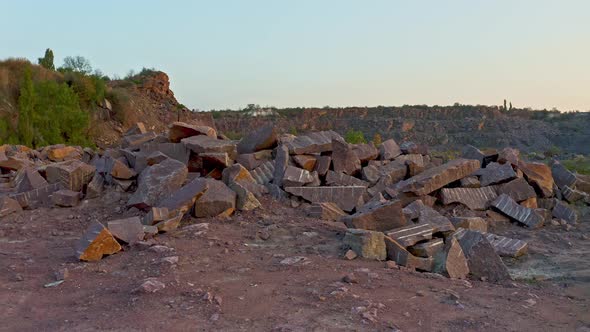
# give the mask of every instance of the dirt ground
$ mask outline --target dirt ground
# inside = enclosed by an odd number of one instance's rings
[[[574,229],[568,231],[560,226],[548,226],[539,230],[528,230],[512,225],[498,226],[497,233],[518,236],[531,242],[530,255],[507,262],[516,280],[505,284],[495,284],[471,280],[451,280],[437,275],[387,267],[384,262],[344,259],[341,241],[344,231],[335,223],[323,222],[305,217],[302,209],[292,209],[263,198],[264,210],[238,214],[229,219],[186,219],[178,230],[157,236],[151,243],[126,247],[124,251],[92,263],[78,262],[72,248],[91,220],[106,221],[141,213],[123,209],[125,198],[116,192],[100,199],[88,201],[75,209],[43,208],[9,216],[0,221],[0,330],[5,331],[275,331],[590,331],[590,240],[590,222],[583,221]],[[147,278],[154,278],[165,284],[165,288],[155,293],[145,293],[133,291]],[[69,275],[62,284],[52,287],[43,286],[56,280],[54,272],[67,267]],[[348,275],[351,282],[344,282],[343,277]]]

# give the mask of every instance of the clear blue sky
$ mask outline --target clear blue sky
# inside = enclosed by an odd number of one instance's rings
[[[590,0],[446,0],[417,1],[377,0],[365,1],[325,0],[127,1],[120,0],[84,1],[0,0],[0,58],[20,56],[35,60],[49,47],[55,51],[57,65],[61,65],[64,55],[81,55],[90,59],[93,66],[107,74],[124,76],[131,68],[154,67],[168,73],[178,100],[193,109],[238,108],[250,103],[279,106],[361,106],[414,104],[445,105],[454,103],[499,105],[505,97],[520,107],[590,110]]]

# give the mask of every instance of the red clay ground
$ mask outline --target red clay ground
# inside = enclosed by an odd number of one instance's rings
[[[508,262],[513,272],[528,279],[500,285],[476,281],[451,280],[437,275],[387,268],[383,262],[360,260],[347,261],[342,258],[341,238],[344,232],[336,225],[304,217],[301,209],[292,209],[268,200],[262,200],[266,209],[234,216],[231,220],[190,219],[177,231],[157,236],[153,242],[173,249],[169,252],[159,253],[144,246],[135,246],[95,263],[78,262],[74,257],[73,246],[92,219],[103,221],[133,215],[130,211],[120,213],[125,198],[112,193],[102,199],[90,201],[74,209],[40,209],[9,216],[0,221],[0,331],[153,331],[239,331],[590,331],[590,284],[588,222],[582,222],[578,228],[567,232],[560,227],[548,226],[536,232],[508,225],[503,232],[520,234],[531,240],[531,254],[516,262]],[[166,285],[165,289],[152,294],[132,292],[147,277],[154,277]],[[45,289],[44,284],[55,281],[54,272],[65,267],[70,273],[65,283]],[[284,259],[299,256],[306,258],[292,265],[280,264]],[[354,273],[358,283],[342,283],[342,276]],[[178,264],[162,262],[162,257],[179,256]],[[208,228],[187,225],[197,222],[209,224]],[[535,277],[543,274],[549,275],[550,279]]]

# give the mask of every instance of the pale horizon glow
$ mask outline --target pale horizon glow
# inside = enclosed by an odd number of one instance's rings
[[[470,0],[426,1],[379,0],[362,2],[345,0],[252,1],[138,1],[43,1],[3,1],[0,42],[0,58],[23,57],[35,62],[48,47],[54,50],[56,67],[60,65],[66,55],[82,55],[105,74],[123,76],[132,69],[137,71],[144,67],[160,69],[170,76],[172,89],[180,103],[199,110],[241,108],[248,104],[282,107],[364,106],[417,104],[438,105],[466,104],[499,105],[506,99],[516,107],[590,111],[590,2],[586,0],[553,1],[549,0],[513,0],[477,1]]]

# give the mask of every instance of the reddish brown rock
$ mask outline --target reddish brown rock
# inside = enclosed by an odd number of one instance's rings
[[[298,155],[303,154],[314,154],[333,150],[332,143],[334,140],[344,142],[344,139],[340,135],[333,131],[320,131],[298,136],[292,140],[285,143],[288,148],[290,154],[294,154]]]
[[[409,218],[413,219],[417,219],[418,224],[430,224],[433,228],[433,232],[437,233],[441,232],[444,233],[456,230],[450,220],[432,208],[424,204],[422,200],[418,199],[407,205],[404,209],[404,215],[408,215]]]
[[[147,209],[154,206],[172,193],[179,189],[187,177],[188,171],[187,167],[178,160],[168,159],[160,163],[149,167],[142,172],[138,180],[138,188],[128,201],[127,205],[142,209]]]
[[[22,208],[35,208],[39,206],[42,206],[51,204],[51,195],[55,192],[59,190],[63,189],[62,183],[57,183],[53,184],[50,184],[44,187],[16,194],[10,196],[19,203]]]
[[[381,160],[391,160],[402,154],[402,152],[400,148],[397,144],[393,139],[389,139],[385,141],[379,146],[379,155]]]
[[[451,278],[458,279],[462,279],[466,278],[470,271],[468,261],[458,240],[454,237],[449,237],[442,251],[435,256],[434,271],[440,273],[444,274]]]
[[[508,270],[488,240],[480,232],[469,230],[458,232],[453,236],[458,240],[462,250],[467,260],[470,274],[477,279],[485,278],[489,281],[494,282],[506,281],[511,279]]]
[[[236,162],[242,165],[247,169],[251,171],[255,169],[268,161],[272,161],[272,150],[264,150],[253,153],[245,154],[241,154],[237,156]]]
[[[155,224],[155,226],[158,230],[158,232],[169,232],[178,228],[182,220],[184,214],[180,212],[168,218]]]
[[[353,149],[355,153],[362,163],[367,163],[368,161],[377,159],[379,155],[379,151],[374,145],[371,141],[370,143],[366,144],[357,144],[353,145]]]
[[[412,224],[402,227],[396,228],[392,230],[385,232],[386,235],[394,240],[406,248],[415,244],[419,242],[431,240],[434,228],[428,223],[418,224],[419,225]]]
[[[401,143],[400,148],[403,154],[415,154],[428,155],[428,146],[423,144],[419,144],[414,142],[408,141]]]
[[[201,178],[195,178],[190,182],[165,197],[157,204],[158,208],[164,209],[166,210],[157,210],[152,207],[148,215],[152,214],[152,217],[147,219],[152,221],[150,225],[154,225],[157,222],[162,221],[171,214],[176,212],[185,213],[192,209],[196,200],[200,198],[208,189],[208,183],[212,180],[208,180]]]
[[[143,224],[146,225],[150,225],[148,226],[154,225],[159,222],[168,219],[170,216],[170,212],[168,208],[164,207],[151,207],[146,215],[143,220]],[[194,200],[192,203],[194,204]]]
[[[531,228],[536,228],[542,226],[544,222],[543,218],[532,209],[521,206],[517,203],[509,196],[505,194],[502,194],[495,200],[490,204],[495,208],[506,215],[519,222]]]
[[[142,122],[138,122],[133,125],[125,132],[124,136],[135,135],[139,134],[143,134],[147,133],[147,130],[144,123]]]
[[[517,166],[520,160],[520,151],[516,149],[510,148],[506,148],[502,149],[498,154],[498,162],[501,164],[507,164],[505,163],[515,166]]]
[[[65,189],[81,192],[84,186],[88,184],[94,176],[96,168],[92,166],[77,160],[67,161],[48,165],[46,169],[46,178],[48,182],[52,184],[57,183],[61,183]]]
[[[48,182],[42,177],[38,171],[32,168],[26,167],[28,168],[23,168],[18,171],[14,180],[14,184],[17,192],[20,193],[44,187],[48,185]]]
[[[486,186],[494,184],[503,183],[514,179],[518,176],[510,163],[503,164],[495,163],[489,163],[486,167],[481,169],[475,173],[480,176],[480,180],[481,186]]]
[[[146,160],[148,166],[152,166],[159,163],[168,158],[168,156],[163,153],[159,151],[155,151],[148,155]]]
[[[554,182],[552,172],[550,167],[545,164],[541,163],[526,163],[521,161],[517,167],[523,172],[525,177],[531,185],[533,185],[537,191],[541,194],[541,198],[542,197],[548,198],[553,196],[553,190]]]
[[[321,203],[317,203],[310,206],[307,212],[309,217],[316,218],[328,221],[339,221],[342,217],[347,215],[343,210],[338,207],[338,205],[332,202],[325,202]]]
[[[476,176],[469,176],[460,180],[461,187],[466,188],[480,188],[481,186],[481,184],[478,177]]]
[[[182,139],[182,143],[188,148],[192,151],[198,154],[203,153],[221,153],[226,152],[232,159],[237,156],[236,151],[236,145],[235,141],[221,140],[212,137],[200,135],[198,136],[194,136]]]
[[[525,200],[521,202],[520,201],[520,205],[527,208],[536,209],[538,208],[537,199],[536,197],[532,197],[530,198]]]
[[[492,187],[482,187],[480,188],[441,188],[440,194],[443,204],[447,205],[453,203],[460,203],[472,210],[486,210],[492,201],[498,197],[496,190]]]
[[[73,207],[79,205],[81,197],[81,193],[65,189],[63,190],[59,190],[52,194],[52,200],[55,205],[63,207]]]
[[[314,176],[309,172],[303,169],[298,168],[293,166],[287,166],[283,176],[282,183],[284,187],[297,187],[305,185],[310,183],[314,181]]]
[[[456,229],[461,228],[478,231],[483,233],[487,232],[488,226],[487,222],[483,218],[477,217],[453,217],[449,218]]]
[[[238,182],[234,182],[229,184],[229,188],[235,192],[237,196],[236,199],[236,208],[240,211],[250,211],[255,209],[261,207],[261,203],[251,191],[247,189],[244,185]]]
[[[384,239],[384,233],[358,229],[348,229],[343,240],[344,244],[354,251],[358,256],[369,259],[381,260],[385,260],[387,254]]]
[[[128,244],[133,244],[139,241],[142,241],[144,237],[144,229],[140,219],[138,216],[129,218],[110,221],[107,224],[107,228],[115,238],[119,240]]]
[[[314,170],[317,160],[315,156],[307,155],[295,155],[297,156],[293,156],[293,161],[300,167],[310,172]]]
[[[207,126],[203,126],[193,125],[181,122],[175,122],[170,125],[169,134],[169,138],[170,142],[177,143],[186,138],[199,135],[208,136],[216,139],[217,135],[215,129]]]
[[[435,257],[438,253],[442,251],[444,247],[444,241],[440,238],[436,238],[438,239],[433,239],[427,242],[419,243],[408,248],[408,251],[414,255],[414,256],[426,258],[431,257]]]
[[[349,175],[332,171],[328,171],[326,177],[326,184],[329,186],[363,186],[368,187],[369,183]]]
[[[369,166],[364,167],[361,172],[362,174],[362,178],[363,180],[368,182],[372,185],[376,184],[379,180],[381,176],[381,174],[378,169],[377,166],[371,165],[367,165]]]
[[[108,229],[98,222],[92,222],[82,238],[79,241],[76,247],[76,255],[78,259],[85,261],[96,261],[101,259],[105,255],[110,255],[116,253],[122,249],[119,243],[115,239]]]
[[[136,150],[140,148],[143,144],[147,143],[155,139],[157,136],[156,134],[152,132],[147,132],[149,133],[141,134],[131,135],[123,137],[122,142],[122,146],[123,148],[127,148],[132,150]]]
[[[533,187],[529,185],[525,179],[521,178],[517,178],[507,183],[497,186],[497,191],[499,195],[506,194],[516,201],[519,202],[526,200],[530,198],[536,198],[536,193]]]
[[[384,203],[372,204],[365,206],[353,215],[343,217],[342,220],[349,228],[354,228],[378,231],[386,231],[405,226],[407,223],[404,215],[402,211],[402,206],[401,201],[397,200],[392,201],[388,201]]]
[[[1,196],[0,199],[0,218],[6,217],[7,216],[13,213],[16,213],[22,211],[22,210],[21,206],[17,200],[5,196]]]
[[[193,215],[198,218],[206,217],[227,216],[231,215],[234,211],[236,207],[236,193],[220,181],[210,179],[206,179],[208,188],[206,192],[198,199],[196,200],[194,208]]]
[[[335,172],[340,172],[349,175],[353,175],[359,172],[361,168],[361,162],[351,145],[345,142],[334,140],[332,143],[333,150],[332,155],[332,159],[333,167]]]
[[[111,158],[112,162],[110,166],[110,175],[115,178],[120,179],[127,180],[132,178],[136,176],[137,174],[125,164],[121,161],[117,159],[112,159]]]
[[[259,129],[255,130],[250,134],[246,136],[238,143],[237,148],[237,152],[241,154],[248,153],[253,153],[262,150],[267,149],[271,149],[277,146],[278,137],[273,125],[269,125],[271,126],[266,126]]]
[[[48,147],[47,152],[47,157],[52,161],[56,162],[73,159],[80,159],[83,153],[81,148],[71,146],[59,145],[56,145]]]
[[[394,261],[399,265],[411,268],[429,272],[433,271],[433,258],[427,258],[417,257],[413,255],[397,242],[389,237],[385,236],[384,238],[386,247],[387,255],[387,259]]]
[[[343,210],[349,212],[355,209],[361,200],[366,191],[366,187],[356,186],[349,186],[347,187],[286,187],[285,191],[302,198],[312,203],[334,202]]]
[[[85,189],[85,198],[88,199],[96,198],[100,196],[100,195],[103,191],[105,183],[104,177],[101,175],[97,173],[96,172],[92,179],[88,184]]]
[[[396,187],[401,192],[411,192],[419,196],[428,194],[452,182],[456,181],[469,175],[479,168],[480,165],[478,161],[465,159],[456,159],[440,166],[428,169],[421,173],[407,180],[400,182]]]

